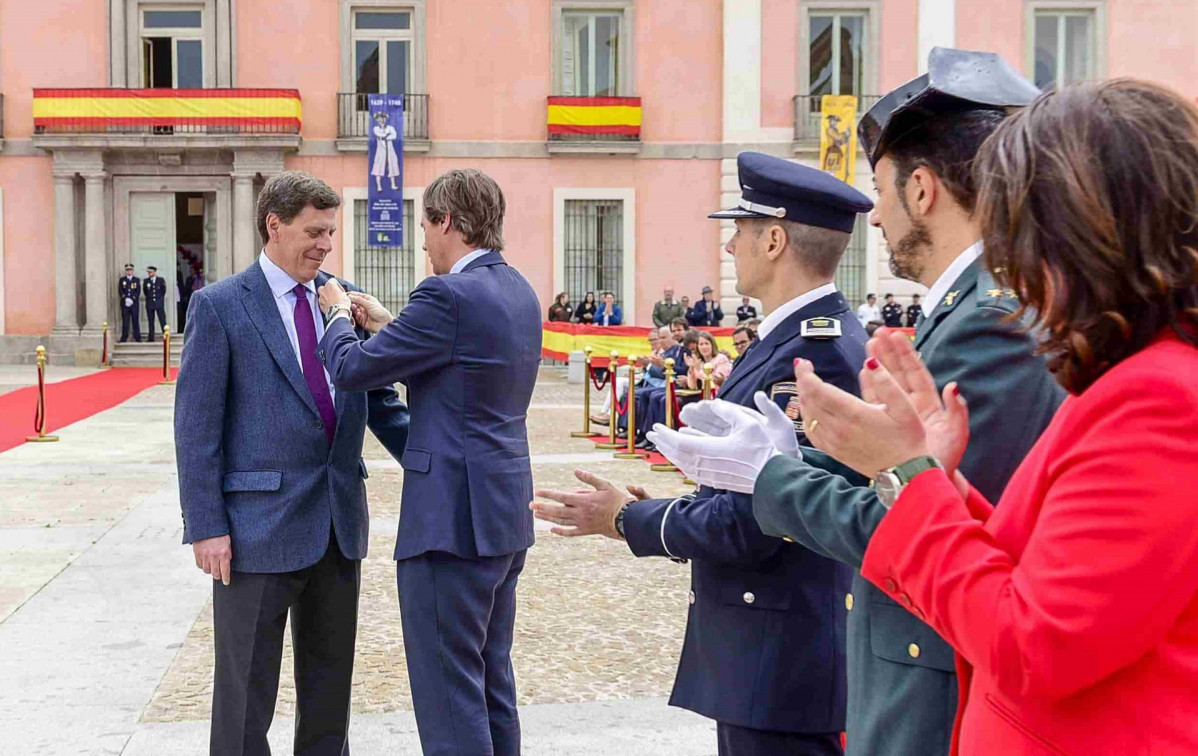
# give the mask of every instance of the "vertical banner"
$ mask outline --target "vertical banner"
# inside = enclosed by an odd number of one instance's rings
[[[850,95],[823,95],[821,106],[820,151],[820,169],[850,184],[854,182],[857,144],[856,124],[857,106],[857,97]]]
[[[369,99],[371,126],[368,144],[368,222],[367,237],[369,246],[397,247],[402,245],[403,195],[402,157],[403,153],[403,95],[370,94]]]

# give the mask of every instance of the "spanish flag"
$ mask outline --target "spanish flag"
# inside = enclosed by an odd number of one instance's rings
[[[34,89],[33,112],[35,128],[63,131],[126,126],[210,126],[239,127],[245,131],[298,132],[301,122],[301,103],[297,89]]]
[[[550,135],[617,135],[639,138],[641,125],[641,99],[637,97],[561,97],[548,97],[548,130]]]

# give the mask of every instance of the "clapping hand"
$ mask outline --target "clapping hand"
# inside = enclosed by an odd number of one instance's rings
[[[583,470],[575,470],[575,477],[594,489],[574,492],[539,490],[535,492],[536,497],[552,500],[557,505],[534,500],[529,506],[536,518],[558,525],[550,530],[555,534],[570,537],[590,535],[601,535],[615,539],[621,538],[615,527],[616,516],[629,501],[641,498],[644,493],[643,489],[628,488],[631,496],[610,482]]]
[[[355,310],[354,316],[360,327],[372,333],[376,333],[393,320],[393,315],[372,295],[362,292],[350,292],[349,297]]]

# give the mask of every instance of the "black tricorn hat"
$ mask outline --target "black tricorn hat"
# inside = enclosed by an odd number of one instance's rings
[[[860,142],[873,167],[891,144],[931,116],[947,112],[986,109],[1001,110],[1029,105],[1041,91],[1012,68],[996,54],[937,47],[929,53],[928,73],[900,86],[883,97],[862,117],[858,127]]]

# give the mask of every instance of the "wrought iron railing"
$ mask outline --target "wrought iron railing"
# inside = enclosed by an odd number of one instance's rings
[[[373,124],[370,117],[368,99],[370,95],[366,93],[338,93],[338,138],[364,138],[370,135]],[[404,94],[404,139],[429,140],[428,119],[429,94]]]
[[[795,127],[795,142],[818,143],[820,139],[820,130],[822,99],[823,95],[799,95],[794,97]],[[880,95],[864,95],[858,97],[858,117],[867,111],[880,99]]]
[[[301,126],[301,103],[298,89],[280,89],[217,88],[209,89],[151,89],[96,88],[92,89],[33,89],[34,134],[298,134]]]

